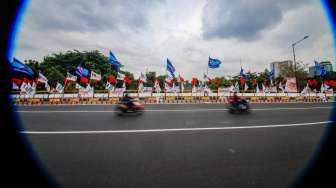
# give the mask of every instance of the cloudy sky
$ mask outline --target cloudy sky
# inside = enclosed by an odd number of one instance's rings
[[[219,76],[234,76],[240,71],[240,63],[244,71],[262,72],[266,69],[270,69],[270,62],[293,60],[293,53],[292,44],[308,36],[308,38],[294,45],[296,60],[313,66],[315,61],[331,61],[335,68],[335,51],[333,41],[333,34],[324,8],[320,1],[315,0],[215,0],[55,0],[33,0],[28,3],[21,21],[15,44],[13,56],[19,60],[31,59],[41,62],[44,56],[49,56],[55,53],[65,53],[69,50],[89,51],[97,50],[108,57],[110,50],[124,66],[120,71],[129,71],[137,77],[148,68],[149,71],[156,71],[156,75],[166,75],[167,57],[176,69],[175,75],[179,74],[186,80],[190,80],[194,77],[202,79],[205,72],[212,78]],[[219,68],[215,69],[206,68],[209,56],[222,62]]]

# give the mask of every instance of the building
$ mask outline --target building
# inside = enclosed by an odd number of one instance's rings
[[[289,60],[285,61],[279,62],[274,62],[270,63],[270,71],[273,70],[274,70],[274,76],[277,77],[278,77],[284,66],[285,67],[287,65],[293,65],[293,61],[292,60]]]
[[[320,65],[328,72],[334,71],[333,70],[333,69],[332,65],[330,61],[323,61],[325,62],[320,62]],[[320,75],[315,66],[311,66],[313,67],[309,67],[309,77],[312,78],[315,76],[316,76]]]

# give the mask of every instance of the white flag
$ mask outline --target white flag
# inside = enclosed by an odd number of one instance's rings
[[[145,88],[142,83],[140,83],[138,88],[140,93],[140,90],[142,93],[145,89]]]
[[[245,82],[245,86],[244,89],[245,91],[249,88],[247,84]]]
[[[159,83],[157,82],[156,81],[154,87],[157,93],[160,93],[161,89]]]
[[[262,88],[263,92],[266,92],[266,89],[263,83],[262,84]]]
[[[259,91],[260,93],[258,84],[257,82],[256,89],[256,93],[259,93]]]
[[[168,82],[169,82],[173,79],[170,75],[166,74],[166,76],[165,81]]]
[[[38,82],[45,83],[48,81],[46,77],[40,73],[39,72],[38,78]]]
[[[102,80],[101,79],[101,75],[96,73],[92,71],[91,70],[91,75],[90,79],[98,81]]]
[[[48,83],[49,82],[45,82],[45,87],[48,93],[49,92],[50,93],[51,88],[50,87]]]
[[[184,85],[182,81],[181,84],[181,90],[183,94],[184,89]]]
[[[106,88],[108,90],[112,91],[114,88],[115,87],[111,84],[109,84],[111,83],[107,81]]]
[[[141,81],[146,82],[147,76],[141,72],[140,79]]]
[[[56,90],[58,93],[63,93],[63,89],[64,87],[58,82],[57,81]]]
[[[126,87],[125,80],[122,86],[123,89],[126,90]]]
[[[118,72],[117,79],[120,80],[124,80],[125,79],[125,75],[123,74]]]
[[[19,88],[13,81],[12,85],[12,89],[17,90],[19,90]]]
[[[211,91],[210,88],[206,85],[204,90],[209,93],[212,93],[212,89]]]
[[[279,89],[284,90],[284,89],[281,82],[279,84]]]
[[[192,90],[192,93],[196,93],[197,91],[194,83]]]
[[[74,82],[77,80],[77,76],[75,76],[67,72],[67,76],[66,79],[71,81],[75,81]]]

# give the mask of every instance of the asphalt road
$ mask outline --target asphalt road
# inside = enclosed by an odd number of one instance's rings
[[[36,158],[50,175],[60,186],[67,187],[219,187],[289,187],[305,173],[322,145],[322,141],[328,132],[328,126],[333,108],[333,103],[253,103],[251,113],[243,113],[229,114],[226,108],[226,104],[145,104],[145,113],[141,116],[130,114],[118,117],[114,113],[114,105],[44,105],[18,106],[16,111],[22,123],[21,136],[27,136],[27,143],[31,144],[31,151],[36,153]]]

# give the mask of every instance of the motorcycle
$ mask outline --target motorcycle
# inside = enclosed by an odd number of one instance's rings
[[[144,113],[144,107],[138,100],[135,100],[131,101],[133,104],[131,108],[130,109],[126,102],[119,102],[118,105],[115,110],[117,113],[117,115],[122,115],[126,113],[132,113],[140,115]]]
[[[240,103],[236,104],[232,101],[230,101],[228,109],[229,113],[234,113],[238,111],[241,111],[249,113],[251,109],[251,107],[247,101],[245,100],[244,100]]]

